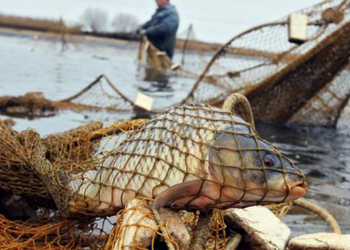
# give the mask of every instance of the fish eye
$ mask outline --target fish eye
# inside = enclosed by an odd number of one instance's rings
[[[269,154],[267,154],[264,158],[264,165],[267,167],[274,167],[275,165],[275,160],[273,156]]]

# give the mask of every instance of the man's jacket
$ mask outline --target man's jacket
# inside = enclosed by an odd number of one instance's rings
[[[146,30],[147,37],[153,45],[161,51],[165,51],[170,59],[173,57],[176,38],[176,34],[179,24],[179,17],[177,12],[174,6],[170,4],[165,6],[157,9],[156,13],[151,17],[153,18],[141,27]]]

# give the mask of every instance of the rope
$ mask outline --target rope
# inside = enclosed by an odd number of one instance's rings
[[[342,234],[341,229],[338,223],[332,215],[327,211],[323,208],[304,199],[294,200],[294,204],[300,207],[306,208],[307,209],[315,213],[325,220],[328,224],[330,228],[334,233],[338,234]]]
[[[153,204],[152,204],[149,206],[153,214],[156,221],[159,226],[161,231],[164,236],[165,237],[163,237],[165,241],[168,248],[168,250],[175,250],[174,246],[173,246],[165,236],[169,234],[166,228],[165,228],[163,220],[162,220],[160,215],[157,209],[156,210]]]
[[[199,218],[198,223],[195,229],[192,241],[190,245],[189,250],[192,250],[205,249],[205,246],[210,235],[210,216],[204,213],[202,213]]]
[[[238,233],[234,232],[232,237],[227,244],[225,248],[225,250],[236,250],[238,247],[242,239],[242,235]]]
[[[225,101],[222,107],[224,110],[235,113],[238,113],[236,109],[235,110],[235,106],[237,106],[242,109],[243,115],[242,113],[242,118],[249,123],[254,127],[255,127],[253,115],[251,107],[249,102],[247,98],[243,95],[239,93],[235,93],[231,95],[225,100]]]

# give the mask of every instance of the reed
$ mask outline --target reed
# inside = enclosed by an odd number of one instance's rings
[[[0,27],[16,29],[29,30],[39,31],[43,32],[60,33],[64,33],[68,32],[71,34],[76,34],[81,33],[81,25],[67,26],[62,19],[56,20],[44,19],[40,19],[25,17],[21,17],[9,15],[0,14]]]

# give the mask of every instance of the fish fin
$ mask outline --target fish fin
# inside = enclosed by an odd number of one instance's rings
[[[189,196],[195,195],[199,193],[203,185],[204,181],[202,180],[193,180],[195,181],[191,181],[175,185],[169,188],[157,196],[154,201],[154,206],[157,210],[170,204],[176,200],[184,197]]]

